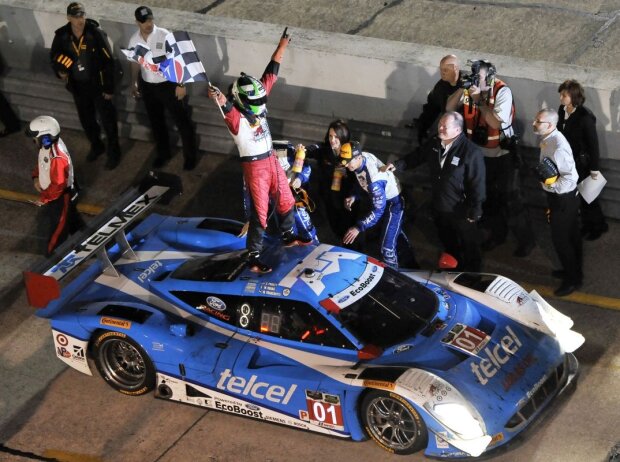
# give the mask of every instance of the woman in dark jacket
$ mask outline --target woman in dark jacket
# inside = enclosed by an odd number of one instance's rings
[[[355,220],[353,214],[344,208],[344,200],[349,188],[346,170],[338,163],[341,146],[350,141],[350,129],[343,120],[335,120],[329,125],[323,142],[306,146],[308,158],[316,160],[317,166],[314,177],[318,179],[319,190],[318,194],[322,207],[325,211],[331,230],[340,239]]]
[[[595,180],[599,174],[599,147],[596,129],[596,118],[592,112],[583,105],[586,99],[583,87],[575,80],[567,80],[558,87],[561,104],[558,111],[559,119],[557,128],[565,136],[571,147],[580,181],[590,175]],[[597,198],[589,204],[581,197],[582,235],[588,240],[596,240],[604,233],[608,231],[608,226]]]

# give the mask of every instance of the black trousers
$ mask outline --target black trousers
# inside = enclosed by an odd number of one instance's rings
[[[72,94],[74,99],[81,124],[90,143],[93,150],[99,152],[103,150],[102,142],[100,137],[101,133],[101,128],[97,120],[97,114],[98,114],[106,134],[107,142],[107,155],[111,158],[120,158],[120,152],[117,121],[117,111],[112,101],[104,98],[101,88],[88,82],[79,82],[71,81],[68,87]]]
[[[48,203],[43,206],[47,216],[49,233],[46,255],[50,256],[53,252],[68,236],[81,229],[85,224],[77,209],[77,197],[71,191],[67,190],[58,198]]]
[[[0,91],[0,120],[4,126],[7,132],[15,132],[20,130],[21,125],[19,120],[17,116],[3,94]]]
[[[505,241],[509,230],[514,233],[518,246],[529,247],[535,239],[528,213],[521,194],[519,171],[509,153],[495,158],[485,157],[486,181],[486,200],[483,205],[483,217],[480,225],[489,232],[489,238],[499,243]]]
[[[563,269],[565,273],[564,282],[570,284],[580,284],[583,278],[582,267],[582,242],[579,223],[579,207],[580,199],[575,191],[564,194],[557,194],[546,192],[550,213],[551,236],[553,244]]]
[[[157,149],[157,157],[163,159],[171,158],[169,135],[165,117],[166,110],[170,113],[179,132],[182,142],[184,159],[189,162],[196,159],[197,153],[196,132],[190,116],[190,109],[187,96],[182,100],[178,100],[175,95],[176,84],[171,82],[151,83],[140,80],[140,89],[147,111]]]
[[[581,225],[584,231],[593,232],[600,232],[606,230],[608,226],[604,215],[598,198],[588,204],[580,195]],[[590,170],[586,167],[578,164],[577,167],[580,182],[588,176],[590,175]]]
[[[441,212],[435,210],[433,214],[434,221],[438,231],[438,236],[446,252],[450,254],[457,259],[458,263],[457,269],[465,271],[480,272],[482,260],[480,246],[480,232],[476,223],[471,223],[464,217],[452,212]]]

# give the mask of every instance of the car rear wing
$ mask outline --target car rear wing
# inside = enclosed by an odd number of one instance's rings
[[[84,239],[84,234],[89,231],[81,233],[61,247],[60,255],[63,255],[59,262],[56,258],[49,259],[42,263],[32,270],[23,272],[29,305],[40,308],[47,306],[49,302],[60,297],[59,281],[95,254],[101,263],[102,271],[111,276],[119,276],[112,263],[106,246],[113,241],[117,244],[122,257],[129,259],[138,260],[129,243],[126,233],[126,228],[145,212],[153,207],[171,188],[167,186],[153,185],[144,192],[140,193],[134,188],[123,195],[117,203],[119,205],[110,209],[92,225],[88,229],[92,231]]]

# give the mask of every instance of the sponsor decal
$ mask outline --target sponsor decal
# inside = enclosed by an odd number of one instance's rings
[[[495,445],[504,440],[504,436],[502,432],[492,436],[492,438],[488,445],[489,447]]]
[[[231,320],[231,316],[227,314],[217,310],[207,305],[199,305],[195,308],[198,310],[214,316],[227,322]]]
[[[290,289],[286,288],[282,291],[283,296],[285,296],[286,297],[290,295]]]
[[[244,292],[249,293],[253,293],[256,291],[257,287],[257,283],[255,282],[251,282],[247,283],[244,289]]]
[[[110,326],[116,327],[124,329],[130,329],[132,324],[130,321],[125,320],[106,317],[102,317],[101,319],[100,317],[100,324]]]
[[[404,344],[406,345],[401,345],[395,348],[393,351],[394,354],[397,354],[405,352],[411,349],[413,346],[409,344]]]
[[[246,409],[238,404],[227,404],[217,400],[215,402],[215,408],[223,411],[255,418],[264,419],[264,417],[261,411],[251,410]]]
[[[62,346],[57,348],[57,352],[58,356],[63,357],[68,359],[71,358],[71,353],[66,349],[67,348]]]
[[[145,270],[138,276],[138,280],[143,283],[144,282],[151,276],[153,276],[158,268],[162,267],[164,265],[158,260],[154,262]]]
[[[508,372],[502,383],[505,391],[508,391],[512,386],[515,383],[524,375],[529,366],[533,364],[536,360],[534,356],[530,353],[517,364],[512,371]]]
[[[324,394],[310,390],[305,390],[306,396],[307,411],[300,410],[299,414],[301,420],[307,421],[315,425],[329,429],[344,430],[344,427],[339,395],[332,395]]]
[[[530,301],[530,298],[528,294],[524,292],[519,293],[516,298],[516,303],[520,306]]]
[[[374,273],[370,273],[367,278],[367,279],[363,281],[354,289],[350,291],[349,292],[351,296],[354,296],[358,294],[363,291],[366,287],[370,286],[371,283],[375,278],[376,277]]]
[[[220,299],[214,296],[208,296],[206,300],[207,305],[217,311],[225,311],[226,309],[226,304]]]
[[[441,341],[469,354],[476,355],[487,345],[491,338],[488,334],[472,327],[461,324],[456,324]]]
[[[156,342],[152,342],[152,349],[155,351],[164,351],[164,344],[162,343]]]
[[[364,256],[342,250],[332,251],[333,246],[322,244],[315,249],[300,263],[293,268],[279,283],[279,285],[290,289],[296,282],[301,281],[318,296],[325,290],[325,285],[321,280],[327,276],[341,271],[339,260],[355,260]]]
[[[364,380],[363,382],[363,386],[371,388],[381,389],[385,390],[392,391],[395,389],[395,384],[391,382],[376,380]]]
[[[221,390],[226,390],[233,393],[247,396],[251,396],[257,399],[264,399],[275,403],[288,404],[297,387],[297,384],[292,384],[288,389],[279,385],[271,385],[266,382],[257,382],[258,376],[253,375],[248,379],[238,376],[233,376],[229,368],[220,373],[220,377],[216,387]]]
[[[435,433],[435,439],[436,447],[439,449],[448,449],[450,446],[448,442],[447,441],[448,437],[448,433],[446,431],[443,431]]]
[[[61,346],[67,346],[69,343],[69,341],[67,337],[63,334],[58,334],[56,337],[56,339],[57,343]]]
[[[479,356],[484,359],[477,363],[473,361],[470,365],[472,371],[482,386],[486,385],[491,378],[500,370],[503,365],[509,361],[511,357],[517,353],[522,345],[521,341],[511,328],[510,326],[506,326],[507,333],[494,347],[488,347],[484,349],[484,354]]]
[[[81,346],[77,345],[73,345],[73,353],[72,357],[74,360],[81,361],[85,361],[85,354],[84,350]]]
[[[356,282],[347,288],[328,299],[339,308],[342,309],[352,304],[364,296],[378,283],[382,276],[383,272],[383,267],[369,263],[366,267],[364,271],[359,277]]]
[[[79,264],[79,262],[88,257],[109,240],[114,234],[128,225],[135,217],[148,208],[162,196],[169,189],[164,187],[153,187],[146,193],[135,200],[80,244],[67,255],[56,265],[44,274],[59,279]],[[153,191],[152,195],[148,194]]]

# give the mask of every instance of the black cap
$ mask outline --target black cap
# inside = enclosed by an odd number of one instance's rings
[[[85,16],[85,9],[82,3],[77,2],[73,2],[68,5],[67,10],[67,14],[68,16],[77,17],[81,17]]]
[[[149,19],[153,19],[153,13],[151,9],[149,7],[145,6],[139,6],[135,11],[135,18],[138,22],[143,23],[147,21]]]

